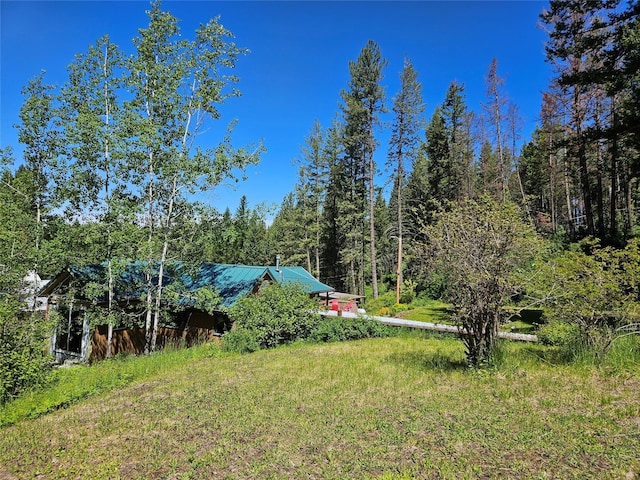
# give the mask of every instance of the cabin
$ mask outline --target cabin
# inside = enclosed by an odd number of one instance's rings
[[[164,300],[157,338],[156,347],[160,349],[169,345],[190,346],[217,338],[232,327],[225,311],[244,296],[258,293],[262,285],[269,282],[298,283],[309,295],[317,297],[334,289],[320,282],[302,267],[256,266],[205,263],[194,265],[172,262],[166,266],[162,278]],[[57,326],[51,337],[49,351],[58,360],[97,361],[107,357],[108,322],[106,318],[109,304],[107,281],[107,263],[96,265],[70,266],[64,269],[39,292],[39,296],[46,297],[46,314],[56,313],[58,319]],[[119,313],[119,320],[112,330],[111,355],[143,353],[145,346],[145,303],[148,276],[152,275],[152,284],[157,286],[159,278],[158,268],[148,268],[146,262],[134,262],[126,264],[112,265],[113,291],[111,303]],[[208,302],[202,302],[203,295],[208,295]]]

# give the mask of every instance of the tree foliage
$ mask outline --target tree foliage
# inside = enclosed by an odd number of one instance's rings
[[[245,350],[250,351],[263,348],[271,348],[300,339],[307,338],[318,323],[319,317],[316,311],[317,305],[299,285],[293,284],[271,283],[262,287],[258,295],[242,298],[229,309],[229,314],[234,324],[233,330],[223,337],[223,342],[233,349]]]
[[[547,58],[557,71],[551,90],[557,97],[560,108],[555,119],[563,128],[562,146],[569,166],[565,171],[568,175],[567,190],[574,184],[578,187],[575,200],[567,198],[567,203],[575,203],[573,215],[569,215],[570,230],[580,236],[595,236],[620,245],[631,233],[635,224],[635,209],[632,193],[637,186],[637,128],[638,108],[633,99],[637,97],[637,61],[640,44],[636,35],[638,11],[637,1],[625,5],[619,0],[577,3],[564,0],[553,0],[541,16],[550,33],[546,48]]]
[[[541,245],[532,225],[526,221],[518,207],[509,202],[499,203],[486,195],[475,201],[471,200],[437,214],[435,224],[423,228],[428,242],[423,247],[425,267],[443,273],[447,288],[447,297],[455,309],[454,317],[460,328],[460,334],[465,345],[469,364],[475,368],[491,362],[499,326],[505,317],[504,307],[514,294],[519,292],[522,285],[515,273],[527,264]]]
[[[393,179],[394,183],[390,207],[394,207],[390,213],[390,217],[396,221],[394,230],[397,241],[396,272],[396,303],[399,303],[400,290],[403,283],[404,253],[404,233],[406,194],[405,189],[407,181],[406,177],[407,167],[414,162],[419,150],[420,144],[419,134],[424,122],[422,115],[424,110],[424,104],[422,96],[422,86],[417,77],[417,73],[409,59],[405,59],[404,66],[400,76],[400,88],[393,100],[394,121],[389,142],[388,165],[394,169]],[[379,236],[382,240],[385,236]],[[377,214],[378,219],[381,214]]]
[[[351,227],[348,235],[349,250],[345,251],[345,262],[349,268],[353,292],[364,293],[365,245],[368,235],[369,257],[369,266],[371,274],[371,282],[374,298],[378,296],[377,259],[375,241],[375,177],[377,172],[374,154],[377,144],[374,130],[379,123],[379,115],[386,111],[384,87],[381,83],[383,79],[383,71],[388,62],[382,57],[379,46],[370,39],[362,49],[356,61],[349,62],[350,77],[347,90],[342,91],[344,122],[344,151],[345,173],[349,178],[350,195],[344,202],[345,214],[349,215],[344,227]]]
[[[638,280],[640,273],[640,243],[636,240],[630,241],[624,249],[615,249],[611,247],[601,247],[597,241],[583,242],[583,250],[567,251],[535,266],[535,274],[528,277],[528,292],[542,301],[551,322],[567,323],[577,327],[586,346],[599,355],[606,353],[614,340],[623,336],[640,332],[640,284]]]
[[[444,120],[447,134],[450,169],[452,179],[448,181],[452,184],[449,190],[452,199],[460,200],[468,198],[472,198],[474,190],[473,185],[474,181],[474,161],[473,142],[471,130],[473,115],[467,108],[464,92],[464,85],[454,81],[449,86],[443,103],[440,109]]]
[[[42,354],[46,347],[46,343],[51,331],[52,323],[41,315],[24,312],[21,308],[23,304],[8,296],[2,296],[0,300],[0,405],[21,393],[29,389],[43,384],[47,381],[50,370],[50,360]]]
[[[23,157],[14,161],[8,149],[2,151],[2,165],[15,165],[0,176],[0,258],[2,287],[13,292],[27,271],[36,267],[43,276],[53,276],[66,264],[112,262],[115,275],[120,261],[142,258],[149,266],[173,261],[268,264],[279,254],[283,265],[300,265],[338,290],[358,294],[396,288],[396,302],[406,281],[416,286],[416,294],[439,295],[442,277],[451,285],[452,267],[445,262],[426,274],[420,271],[427,237],[443,226],[447,208],[461,213],[472,199],[488,225],[505,212],[493,213],[484,194],[519,202],[541,231],[564,245],[592,233],[606,245],[622,246],[637,232],[639,123],[638,82],[640,42],[637,1],[625,4],[618,0],[585,3],[553,0],[541,18],[548,30],[547,57],[557,73],[543,94],[539,125],[524,147],[520,146],[518,109],[508,102],[497,59],[492,60],[485,78],[486,102],[478,116],[466,106],[463,85],[452,81],[441,104],[432,107],[427,125],[418,74],[409,60],[404,62],[391,116],[385,118],[384,57],[371,39],[348,66],[349,80],[340,95],[339,113],[325,131],[316,119],[301,147],[298,180],[292,192],[285,196],[271,224],[267,206],[250,207],[250,199],[243,197],[236,210],[217,211],[194,200],[198,194],[221,185],[259,157],[262,145],[238,149],[232,145],[233,120],[218,128],[223,102],[239,95],[233,68],[246,50],[235,45],[232,34],[215,17],[190,35],[181,32],[179,21],[156,0],[149,5],[149,22],[134,39],[130,56],[104,36],[69,65],[69,78],[60,90],[46,83],[42,72],[24,87],[25,100],[20,113],[19,140],[25,147]],[[147,326],[150,351],[164,295],[170,293],[148,271]],[[567,258],[562,271],[570,280],[572,269],[587,271],[602,264],[603,248],[586,258]],[[381,127],[389,130],[386,179],[381,177],[375,157]],[[478,283],[478,302],[500,291],[496,286]],[[468,348],[481,356],[492,346],[479,340]],[[487,318],[499,301],[475,308]],[[106,275],[97,289],[108,293],[113,275]],[[213,147],[205,151],[200,142],[205,129]],[[481,228],[469,217],[468,235]],[[613,249],[604,264],[617,265]],[[615,266],[615,281],[619,282],[625,271]],[[461,309],[459,318],[479,318]],[[483,238],[470,251],[484,249]],[[474,298],[462,288],[458,295]]]

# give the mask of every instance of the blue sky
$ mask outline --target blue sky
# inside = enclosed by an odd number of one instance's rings
[[[364,1],[351,2],[269,1],[163,1],[163,7],[179,19],[182,35],[189,39],[199,24],[219,14],[221,23],[235,34],[237,44],[252,52],[239,60],[237,71],[242,97],[231,99],[223,109],[223,120],[211,124],[203,138],[204,144],[217,142],[230,119],[238,118],[233,142],[239,146],[262,139],[267,149],[259,165],[248,170],[248,180],[232,188],[220,187],[205,198],[219,210],[236,210],[240,196],[246,195],[250,205],[279,203],[295,186],[297,168],[292,162],[317,118],[326,128],[339,110],[340,92],[349,81],[348,62],[355,59],[369,39],[376,41],[388,62],[384,80],[389,104],[399,85],[398,79],[405,56],[411,59],[422,83],[428,120],[436,106],[442,102],[449,83],[454,80],[465,84],[468,108],[479,112],[485,97],[484,76],[493,57],[498,59],[498,74],[506,79],[505,90],[525,118],[523,138],[528,139],[536,123],[541,101],[541,92],[546,89],[552,71],[544,61],[545,33],[537,27],[539,14],[548,2],[536,1],[422,1],[400,2]],[[14,126],[23,98],[19,91],[35,75],[45,69],[47,82],[62,85],[66,79],[66,68],[76,53],[83,53],[105,33],[126,52],[133,53],[132,39],[139,28],[147,26],[148,1],[0,1],[0,147],[13,146],[18,159],[21,151]],[[380,169],[384,166],[387,154],[386,134],[380,133],[376,159]],[[391,114],[383,119],[392,122]]]

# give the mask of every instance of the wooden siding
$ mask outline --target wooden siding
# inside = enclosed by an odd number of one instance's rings
[[[184,330],[163,327],[158,329],[156,350],[161,350],[172,345],[178,348],[189,347],[219,338],[220,334],[211,329],[190,327]],[[125,354],[139,355],[144,352],[145,342],[145,328],[136,328],[137,329],[114,330],[112,340],[112,355]],[[93,329],[91,341],[91,351],[89,357],[89,362],[100,361],[106,357],[107,343],[107,326],[100,326]]]
[[[222,313],[212,315],[199,311],[181,312],[177,317],[178,327],[159,327],[157,336],[156,349],[161,350],[167,347],[173,347],[178,348],[189,347],[209,341],[218,340],[223,332],[228,329],[228,318]],[[136,355],[143,353],[145,346],[145,328],[132,328],[130,329],[114,329],[112,340],[112,356],[125,353]],[[107,326],[103,325],[94,328],[91,335],[91,348],[88,361],[93,362],[106,358],[107,342]]]

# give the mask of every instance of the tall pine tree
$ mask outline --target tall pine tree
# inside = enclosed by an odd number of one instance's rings
[[[393,202],[389,202],[395,206],[393,214],[395,221],[395,236],[397,240],[396,273],[396,303],[400,302],[400,289],[403,282],[405,202],[406,166],[414,162],[420,145],[420,133],[424,124],[424,120],[422,116],[424,109],[421,84],[410,60],[405,58],[404,66],[400,76],[400,88],[393,100],[394,119],[389,144],[388,163],[394,170]]]
[[[349,61],[350,78],[347,89],[342,92],[345,133],[345,159],[347,166],[346,173],[350,176],[352,208],[350,213],[354,230],[350,231],[351,249],[346,259],[350,266],[354,293],[364,294],[365,241],[366,237],[366,216],[360,212],[368,211],[368,228],[371,280],[374,298],[378,298],[378,286],[375,238],[375,188],[374,181],[377,170],[374,155],[377,144],[375,137],[375,129],[379,122],[379,115],[385,111],[385,93],[381,83],[383,76],[383,70],[387,63],[382,57],[378,45],[370,39],[356,61]],[[357,235],[358,228],[362,228],[361,235]]]

